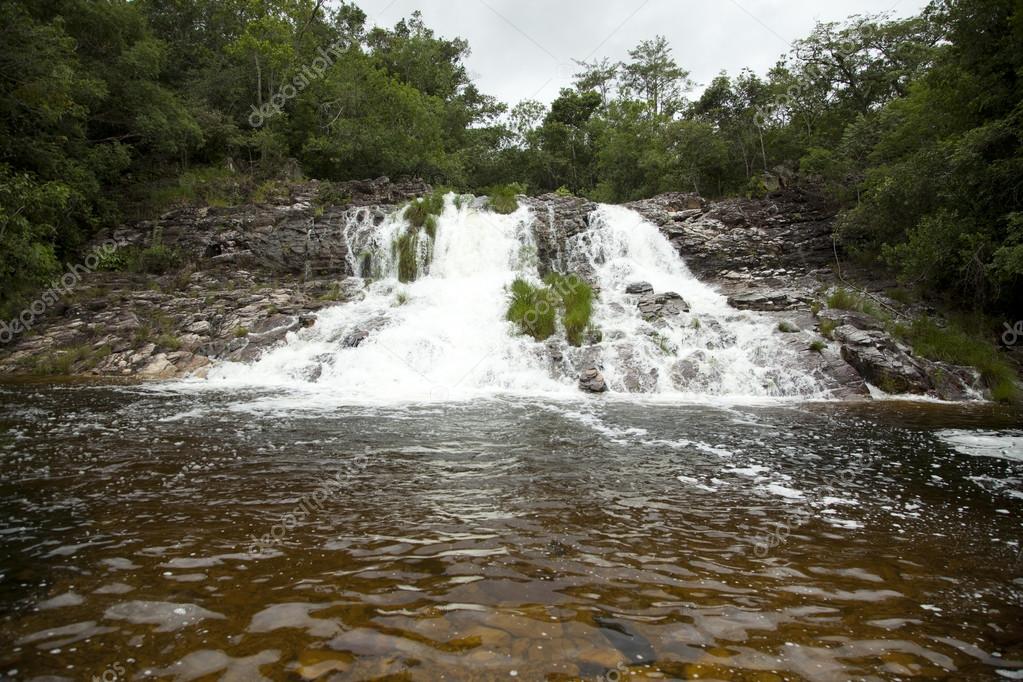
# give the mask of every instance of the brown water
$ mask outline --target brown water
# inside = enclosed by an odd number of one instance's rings
[[[163,393],[127,387],[0,385],[0,612],[0,672],[12,679],[532,680],[665,679],[780,680],[1022,679],[1023,669],[1023,560],[1020,555],[1023,467],[1019,415],[992,408],[913,405],[731,407],[642,405],[608,402],[550,403],[512,399],[448,405],[318,407],[272,395]],[[995,457],[958,453],[949,437],[969,437],[979,429],[994,431]]]

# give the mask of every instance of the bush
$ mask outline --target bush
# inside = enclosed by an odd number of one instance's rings
[[[517,325],[521,333],[528,334],[538,341],[545,340],[554,334],[556,326],[556,303],[548,287],[534,286],[524,279],[518,278],[510,286],[511,298],[506,318]]]
[[[490,208],[497,213],[507,215],[515,212],[519,207],[517,197],[520,194],[524,194],[526,190],[524,186],[518,183],[491,187],[488,191],[489,203]]]
[[[962,328],[950,322],[947,327],[941,327],[928,317],[920,317],[907,326],[901,325],[895,326],[895,332],[910,344],[916,353],[932,360],[974,367],[979,370],[994,399],[1001,402],[1018,402],[1020,397],[1016,371],[1000,354],[997,347],[986,338],[967,332]]]
[[[796,333],[800,331],[798,327],[792,323],[788,321],[781,321],[777,327],[778,331],[785,333]]]
[[[351,202],[351,195],[333,182],[328,181],[324,181],[319,184],[317,192],[317,201],[320,207],[331,206],[338,206],[343,207],[348,206]]]
[[[820,339],[812,341],[808,348],[812,352],[822,353],[826,347],[826,342]]]
[[[819,326],[821,335],[828,339],[833,339],[833,333],[838,325],[836,321],[826,318],[821,320],[820,321]]]

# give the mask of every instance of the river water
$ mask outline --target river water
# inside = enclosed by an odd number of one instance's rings
[[[456,680],[696,679],[773,680],[1019,679],[1023,674],[1023,531],[1023,434],[1018,413],[985,405],[945,406],[923,403],[702,405],[617,399],[556,400],[509,397],[433,403],[311,405],[303,394],[273,390],[189,391],[174,387],[21,384],[0,387],[0,613],[0,671],[13,679]]]

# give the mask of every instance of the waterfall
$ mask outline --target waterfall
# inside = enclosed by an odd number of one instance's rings
[[[631,210],[605,205],[589,218],[590,228],[565,241],[561,260],[592,284],[598,293],[592,322],[603,333],[600,341],[576,349],[557,337],[541,343],[519,333],[506,318],[509,285],[517,276],[539,282],[532,210],[524,205],[509,216],[484,210],[448,194],[433,237],[413,227],[397,212],[375,227],[359,220],[343,227],[351,269],[362,276],[344,283],[356,299],[322,310],[315,326],[290,334],[286,344],[269,351],[253,364],[223,363],[208,374],[209,386],[272,386],[331,392],[358,401],[434,401],[500,394],[575,396],[580,370],[597,366],[612,393],[646,393],[697,400],[710,396],[809,396],[821,393],[817,383],[780,342],[771,322],[754,313],[733,310],[722,296],[696,279],[660,231]],[[644,319],[637,295],[625,293],[628,285],[647,281],[656,293],[673,292],[683,297],[690,310],[660,319]],[[403,247],[414,253],[416,279],[402,283],[402,255]]]

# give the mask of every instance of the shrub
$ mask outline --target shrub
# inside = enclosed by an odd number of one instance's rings
[[[276,180],[268,180],[261,183],[253,192],[251,196],[252,203],[263,204],[286,198],[289,190],[287,184]]]
[[[234,331],[234,336],[237,338],[242,338],[248,336],[250,332],[248,328],[244,326],[237,326]]]
[[[145,249],[135,252],[131,269],[140,272],[159,275],[163,275],[175,268],[180,263],[180,257],[178,251],[165,245],[157,243]]]
[[[511,183],[513,184],[494,186],[488,190],[489,204],[490,208],[497,213],[502,214],[510,214],[518,210],[518,206],[517,195],[525,193],[526,189],[524,186],[518,183]]]
[[[819,326],[821,335],[828,339],[833,339],[833,333],[839,324],[834,320],[825,318],[820,320]]]
[[[798,327],[792,323],[788,321],[781,321],[777,327],[778,331],[785,333],[795,333],[801,331]]]
[[[550,290],[546,287],[533,285],[521,278],[517,278],[510,287],[510,301],[506,318],[517,325],[521,333],[528,334],[538,341],[545,340],[554,334],[556,326],[556,302]]]
[[[319,184],[317,191],[317,201],[321,208],[328,206],[336,206],[345,207],[351,203],[351,195],[332,182],[328,181],[324,181]]]
[[[979,370],[994,399],[1001,402],[1018,402],[1020,397],[1016,371],[1000,354],[996,346],[984,337],[968,333],[962,328],[952,323],[943,328],[929,318],[922,317],[915,320],[909,325],[897,325],[894,332],[910,343],[916,353],[929,359],[959,365],[972,366]]]
[[[808,349],[813,352],[822,353],[827,346],[826,342],[819,339],[814,341],[809,345]]]
[[[554,194],[560,197],[573,197],[574,194],[567,186],[563,185],[555,190]]]
[[[120,271],[125,269],[128,264],[128,257],[122,250],[109,250],[103,249],[98,258],[97,270],[102,271]]]

